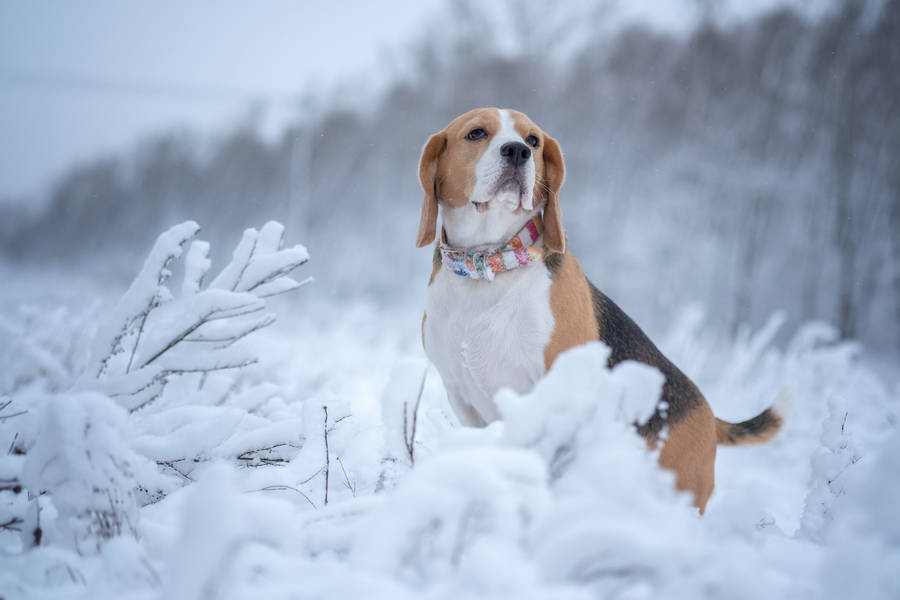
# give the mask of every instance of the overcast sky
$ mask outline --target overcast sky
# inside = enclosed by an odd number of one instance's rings
[[[256,0],[252,2],[229,0],[126,2],[83,0],[75,2],[38,2],[26,0],[0,1],[0,180],[0,200],[38,194],[56,174],[73,163],[128,147],[137,139],[168,127],[186,125],[205,132],[220,129],[246,112],[250,97],[259,96],[269,101],[266,121],[273,128],[297,116],[291,100],[302,91],[326,89],[346,80],[367,81],[365,89],[374,89],[387,71],[386,56],[397,56],[408,41],[443,7],[443,0],[342,0],[320,1]],[[666,29],[683,29],[692,19],[691,0],[629,0],[619,3],[619,11],[629,18],[647,21]],[[747,0],[732,3],[734,13],[755,12],[782,0]],[[559,10],[599,3],[605,0],[583,0],[557,5]]]
[[[0,129],[4,143],[0,152],[0,197],[37,191],[47,177],[70,163],[126,146],[138,137],[178,123],[209,129],[234,119],[246,110],[247,98],[256,94],[277,100],[275,112],[291,112],[286,101],[307,87],[322,87],[378,67],[381,48],[409,38],[433,10],[435,5],[414,0],[305,2],[269,0],[249,2],[224,1],[188,2],[156,0],[142,4],[135,2],[84,1],[52,3],[4,0],[0,5]]]

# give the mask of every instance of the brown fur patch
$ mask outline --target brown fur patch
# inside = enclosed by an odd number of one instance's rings
[[[659,465],[676,473],[676,486],[679,490],[692,492],[694,496],[694,504],[703,515],[708,500],[714,488],[714,467],[717,441],[716,437],[715,418],[708,404],[703,402],[668,429],[668,435],[659,457]]]
[[[598,328],[591,301],[590,290],[586,279],[577,261],[569,254],[557,255],[562,258],[552,260],[555,271],[551,270],[553,281],[550,292],[550,303],[554,321],[554,329],[544,351],[545,368],[549,370],[558,355],[562,352],[576,346],[598,339],[597,333]]]
[[[439,244],[435,244],[435,247],[433,255],[433,268],[429,280],[428,284],[429,286],[433,283],[436,276],[442,266],[442,260],[441,255],[440,248]]]
[[[550,273],[551,278],[555,278],[561,269],[566,255],[560,253],[544,252],[543,263]]]
[[[488,147],[493,136],[500,130],[500,116],[497,108],[482,108],[470,111],[453,120],[443,131],[446,137],[446,146],[439,158],[437,169],[437,200],[446,203],[452,207],[460,207],[468,203],[476,182],[475,167]],[[480,140],[472,141],[465,139],[469,132],[477,128],[483,128],[488,135]]]

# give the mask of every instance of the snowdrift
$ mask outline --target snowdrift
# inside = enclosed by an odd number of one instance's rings
[[[0,354],[8,367],[0,376],[0,491],[0,594],[5,598],[612,598],[897,598],[900,560],[898,397],[860,362],[858,346],[836,341],[833,328],[815,323],[800,329],[784,351],[771,346],[780,318],[722,348],[704,336],[697,312],[686,312],[663,345],[707,393],[718,416],[739,419],[753,414],[788,384],[796,390],[795,408],[783,433],[767,447],[719,450],[716,491],[703,519],[673,487],[673,475],[660,469],[630,424],[651,414],[663,382],[658,371],[633,362],[606,369],[607,347],[596,343],[566,352],[530,394],[499,393],[503,421],[481,430],[458,428],[448,414],[437,375],[418,357],[393,356],[390,378],[376,390],[366,379],[378,365],[339,358],[360,351],[349,344],[343,328],[367,328],[374,338],[389,328],[366,314],[341,326],[311,318],[304,335],[272,329],[265,298],[300,287],[288,274],[308,260],[302,247],[282,249],[282,229],[274,222],[245,234],[229,265],[206,285],[208,246],[195,240],[177,263],[197,227],[189,222],[164,233],[134,284],[87,336],[84,315],[28,310],[38,318],[4,318]],[[359,382],[358,393],[336,394],[328,379]],[[303,377],[322,380],[297,395],[294,381]],[[174,293],[165,283],[180,272],[183,285]],[[308,353],[284,351],[305,344]]]

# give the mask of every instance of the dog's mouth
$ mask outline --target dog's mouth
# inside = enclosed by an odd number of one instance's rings
[[[492,203],[496,201],[510,205],[516,213],[522,211],[527,203],[528,190],[523,177],[518,173],[502,176],[490,191],[487,201],[473,203],[479,213],[486,211]]]

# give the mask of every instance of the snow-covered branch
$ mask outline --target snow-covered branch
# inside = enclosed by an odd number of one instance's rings
[[[229,262],[207,287],[202,284],[211,266],[208,242],[193,240],[185,256],[180,296],[175,297],[166,284],[172,275],[171,264],[181,257],[185,244],[199,232],[199,225],[186,221],[160,235],[137,277],[112,312],[95,341],[89,367],[79,382],[79,389],[100,391],[117,399],[122,406],[132,411],[143,408],[161,396],[171,376],[242,368],[256,362],[257,358],[246,350],[233,346],[242,339],[272,324],[275,315],[264,313],[266,297],[294,290],[310,280],[298,282],[287,275],[308,261],[308,254],[302,246],[283,248],[283,225],[270,221],[259,231],[251,228],[245,231]]]

